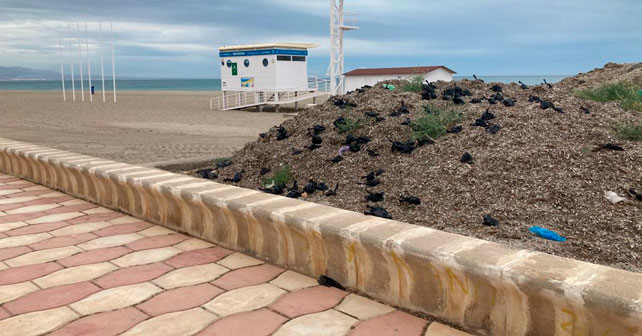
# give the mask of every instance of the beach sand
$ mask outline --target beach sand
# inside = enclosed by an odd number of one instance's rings
[[[165,92],[131,91],[118,93],[118,103],[113,103],[112,95],[107,95],[107,102],[102,104],[102,94],[94,95],[94,102],[90,103],[87,94],[84,102],[80,102],[80,95],[77,90],[76,102],[71,101],[71,94],[67,92],[67,101],[63,102],[61,92],[0,91],[0,137],[22,141],[123,162],[140,164],[196,157],[225,157],[257,138],[258,134],[278,125],[289,117],[285,113],[236,111],[209,111],[209,98],[217,96],[221,92]]]

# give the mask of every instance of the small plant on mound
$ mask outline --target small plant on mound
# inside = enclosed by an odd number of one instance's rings
[[[462,112],[456,109],[439,109],[429,105],[425,105],[424,108],[424,115],[412,123],[413,137],[418,140],[425,140],[436,139],[444,135],[449,128],[454,126],[462,120]]]
[[[274,185],[278,186],[285,187],[288,182],[292,179],[292,175],[290,167],[287,165],[282,165],[272,176],[267,178],[262,181],[263,187],[269,187]]]
[[[606,102],[617,101],[623,109],[630,110],[634,110],[642,112],[642,94],[638,93],[639,89],[634,86],[633,84],[625,82],[617,82],[615,83],[606,83],[592,89],[580,90],[576,95],[580,98],[601,102]]]
[[[642,124],[620,124],[613,127],[616,133],[617,137],[623,140],[634,141],[642,141]]]
[[[349,118],[345,118],[342,122],[337,124],[337,128],[340,134],[341,133],[345,133],[352,134],[358,129],[363,127],[364,125],[362,120],[357,120]]]
[[[424,77],[420,75],[416,75],[418,76],[414,76],[408,80],[402,85],[401,90],[405,92],[414,92],[418,93],[422,91]]]

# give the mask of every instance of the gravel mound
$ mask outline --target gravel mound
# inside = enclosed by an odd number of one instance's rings
[[[642,121],[640,113],[621,109],[617,103],[598,103],[577,98],[574,94],[577,90],[592,87],[605,82],[627,80],[642,85],[642,64],[609,64],[603,68],[580,74],[552,85],[525,86],[518,84],[486,83],[479,80],[466,80],[425,85],[421,93],[402,92],[400,81],[386,81],[397,88],[389,91],[382,83],[332,98],[322,105],[302,112],[248,144],[231,158],[232,164],[224,167],[202,167],[215,169],[218,180],[244,187],[291,195],[315,202],[506,244],[640,272],[642,267],[642,204],[630,190],[642,193],[642,147],[640,143],[618,140],[612,132],[614,123]],[[464,117],[438,139],[413,139],[412,124],[424,114],[425,104],[434,109],[459,109]],[[293,179],[283,188],[265,188],[263,181],[284,166],[289,167]],[[531,226],[538,226],[554,231],[567,238],[566,242],[555,242],[536,237],[528,231]],[[627,199],[615,205],[604,197],[606,191],[612,191]],[[355,130],[351,133],[338,131],[346,128]],[[185,172],[200,176],[200,171]]]

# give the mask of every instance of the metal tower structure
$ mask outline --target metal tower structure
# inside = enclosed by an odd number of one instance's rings
[[[344,13],[343,8],[344,0],[330,0],[330,62],[328,71],[330,76],[330,93],[333,95],[344,92],[344,82],[343,77],[344,67],[343,36],[345,31],[354,30],[359,28],[355,25],[358,21],[356,18],[357,14],[353,13]]]

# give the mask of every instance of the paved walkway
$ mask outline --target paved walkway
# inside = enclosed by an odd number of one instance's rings
[[[120,335],[228,335],[232,336],[289,335],[423,335],[427,321],[365,298],[333,288],[319,286],[314,279],[263,262],[253,258],[95,205],[14,177],[0,174],[0,330],[2,335]]]

